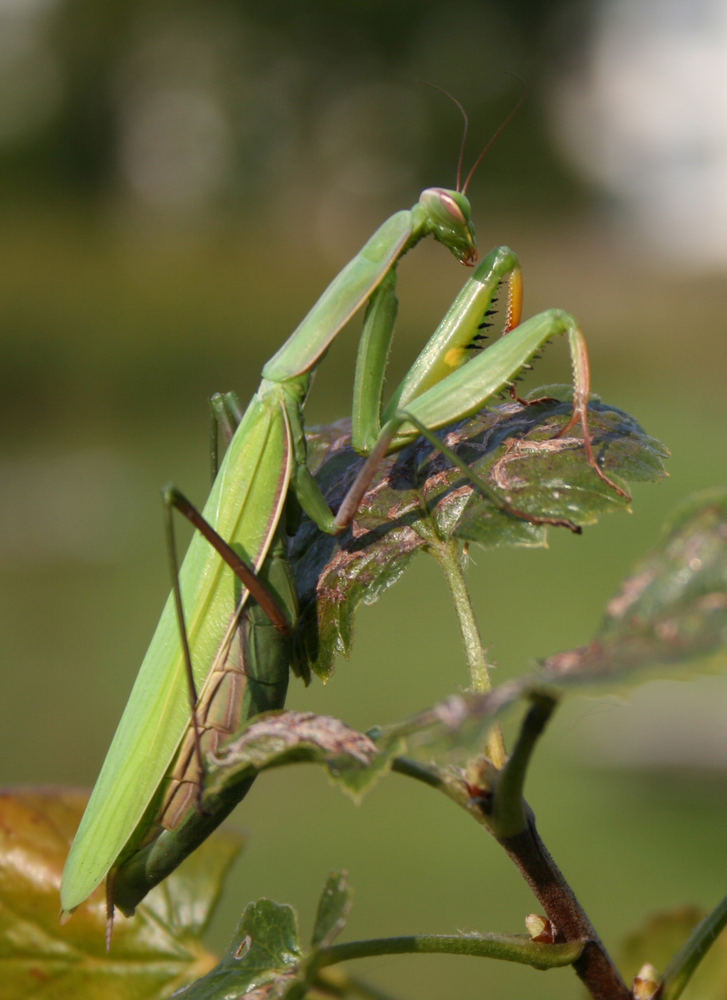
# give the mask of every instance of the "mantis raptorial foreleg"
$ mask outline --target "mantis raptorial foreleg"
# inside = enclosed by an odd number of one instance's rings
[[[574,318],[562,310],[548,310],[521,323],[522,281],[518,257],[506,246],[493,250],[478,266],[386,406],[354,411],[354,445],[371,456],[337,512],[337,521],[342,527],[350,522],[382,456],[404,445],[420,434],[430,436],[433,431],[475,413],[503,389],[510,387],[514,378],[549,340],[560,334],[567,335],[572,363],[574,387],[572,416],[556,436],[561,436],[580,423],[587,460],[597,475],[613,490],[628,498],[626,491],[606,474],[594,457],[587,412],[590,389],[590,373],[585,340]],[[491,314],[493,300],[502,282],[507,282],[506,318],[503,335],[489,347],[484,345],[481,331]],[[383,371],[386,359],[376,354],[384,340],[370,336],[361,340],[356,376],[358,386],[369,371]],[[494,495],[486,483],[478,482],[478,489],[489,494],[499,507],[516,516],[579,530],[570,520],[530,517]],[[450,454],[449,459],[457,463],[456,455]]]

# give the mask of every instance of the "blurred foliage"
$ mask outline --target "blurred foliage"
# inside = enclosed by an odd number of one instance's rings
[[[208,924],[226,873],[241,847],[241,838],[222,834],[206,844],[142,906],[134,920],[117,919],[113,930],[112,951],[107,950],[105,893],[102,886],[61,926],[58,905],[61,870],[87,798],[71,788],[18,789],[0,794],[0,936],[3,958],[3,995],[13,999],[31,995],[43,1000],[69,1000],[73,997],[158,1000],[203,975],[215,965],[215,958],[198,940]]]
[[[599,630],[588,646],[550,656],[544,663],[546,677],[557,682],[605,680],[636,670],[656,667],[660,673],[671,667],[723,670],[727,659],[727,489],[721,488],[691,496],[672,517],[668,530],[657,548],[639,563],[608,604]]]
[[[5,142],[0,145],[0,176],[5,199],[43,187],[48,197],[105,196],[122,191],[130,157],[153,153],[146,127],[155,121],[164,125],[157,141],[169,140],[179,170],[196,142],[222,143],[225,162],[209,196],[219,209],[239,202],[250,211],[271,170],[281,174],[287,188],[295,182],[302,151],[318,143],[322,166],[332,157],[338,173],[361,173],[353,159],[346,159],[347,146],[363,130],[380,148],[350,152],[364,155],[369,171],[379,159],[412,184],[411,163],[422,178],[453,172],[459,122],[456,111],[421,82],[447,87],[463,100],[475,122],[473,148],[503,119],[524,87],[535,109],[525,108],[504,157],[508,166],[494,164],[498,179],[527,195],[531,158],[537,157],[541,181],[536,196],[542,200],[545,182],[556,183],[560,176],[536,113],[544,78],[551,72],[554,47],[576,46],[588,22],[587,16],[569,19],[571,38],[551,37],[556,14],[563,5],[534,0],[507,4],[465,2],[452,6],[435,0],[358,3],[346,5],[320,0],[302,6],[286,0],[274,7],[230,0],[211,6],[189,0],[182,4],[78,0],[59,0],[55,3],[7,8],[0,16],[16,46],[7,48],[4,71],[13,90],[7,94]],[[32,56],[36,79],[26,77]],[[189,136],[171,133],[187,124]]]

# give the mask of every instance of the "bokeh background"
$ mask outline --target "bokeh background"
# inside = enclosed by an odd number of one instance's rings
[[[634,488],[633,514],[610,516],[579,538],[554,533],[549,550],[474,553],[470,579],[483,633],[501,680],[527,669],[534,657],[585,642],[634,559],[655,543],[666,513],[693,490],[725,482],[727,263],[727,12],[721,0],[569,3],[560,0],[277,3],[0,0],[0,307],[2,436],[0,458],[0,623],[2,781],[92,784],[168,588],[158,487],[171,479],[201,502],[207,490],[208,395],[230,387],[249,398],[263,365],[330,279],[386,215],[412,203],[425,185],[453,185],[461,122],[453,106],[425,82],[449,88],[471,115],[471,158],[526,91],[526,102],[484,162],[469,191],[482,249],[507,242],[520,252],[526,272],[526,312],[559,305],[576,313],[588,338],[595,392],[632,413],[673,451],[668,481]],[[610,946],[652,911],[687,901],[711,907],[724,892],[725,683],[713,678],[647,685],[632,697],[575,699],[557,714],[533,768],[528,791],[544,837]],[[458,929],[520,931],[532,898],[506,859],[477,827],[426,790],[392,777],[356,810],[315,771],[298,768],[261,780],[231,823],[252,835],[211,936],[221,946],[246,900],[265,894],[297,905],[306,930],[328,868],[346,865],[357,891],[350,932],[354,937]],[[358,617],[355,650],[327,687],[292,685],[289,704],[336,714],[363,728],[421,708],[467,682],[454,617],[437,570],[421,557],[403,581]],[[574,977],[454,958],[392,958],[358,970],[404,997],[578,995]],[[406,259],[400,271],[401,308],[392,376],[402,372],[466,276],[442,247],[426,245]],[[337,418],[348,411],[357,329],[350,330],[322,364],[307,411],[311,424]],[[568,353],[561,343],[538,364],[534,382],[568,381]]]

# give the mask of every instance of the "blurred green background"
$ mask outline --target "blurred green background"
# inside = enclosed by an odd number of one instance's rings
[[[655,5],[548,2],[392,2],[162,3],[75,0],[4,0],[0,5],[0,335],[2,342],[0,525],[3,782],[92,784],[168,588],[158,487],[171,479],[200,502],[207,490],[208,396],[217,389],[252,394],[261,368],[326,284],[386,215],[412,204],[425,185],[453,185],[460,126],[457,111],[423,80],[451,89],[471,112],[470,158],[526,91],[526,103],[484,162],[469,191],[482,250],[504,242],[520,251],[525,271],[527,313],[558,305],[576,313],[588,338],[595,392],[633,414],[673,451],[668,481],[634,488],[633,514],[611,516],[579,538],[555,533],[548,551],[473,553],[470,580],[483,634],[501,680],[520,672],[539,656],[586,641],[632,561],[654,543],[667,512],[690,491],[725,482],[725,211],[725,89],[704,53],[727,54],[716,3]],[[609,946],[653,910],[687,901],[711,907],[721,895],[725,828],[724,682],[709,677],[695,683],[650,684],[632,702],[578,698],[557,714],[533,768],[528,792],[544,837]],[[507,860],[480,830],[428,791],[391,777],[356,810],[316,772],[300,768],[261,780],[231,822],[252,838],[227,892],[212,938],[221,946],[247,900],[263,894],[297,905],[306,929],[328,868],[346,865],[356,892],[351,936],[465,929],[520,931],[533,899]],[[291,685],[289,705],[337,714],[360,728],[409,714],[467,683],[444,580],[421,557],[399,585],[358,616],[354,655],[327,687]],[[359,970],[404,997],[578,995],[575,977],[451,958],[393,958]],[[391,377],[402,372],[466,276],[442,247],[425,245],[405,260],[400,273],[401,310]],[[337,342],[317,376],[306,415],[313,424],[348,412],[357,330]],[[568,380],[569,361],[561,343],[538,364],[532,384]],[[679,75],[702,44],[699,74]]]

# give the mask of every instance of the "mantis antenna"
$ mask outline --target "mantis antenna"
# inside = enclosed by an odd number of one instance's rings
[[[495,131],[478,155],[465,179],[464,183],[460,188],[460,172],[458,167],[457,188],[462,194],[466,194],[469,185],[481,162],[492,147],[496,141],[513,119],[525,100],[525,92],[523,91],[518,100],[512,109]]]
[[[462,184],[462,176],[464,159],[469,127],[469,117],[461,101],[447,90],[437,84],[426,81],[429,86],[445,95],[458,109],[463,119],[463,129],[460,144],[457,165],[456,184],[455,191],[465,194],[481,162],[497,140],[511,122],[522,105],[525,99],[526,93],[524,89],[514,106],[481,150]]]

